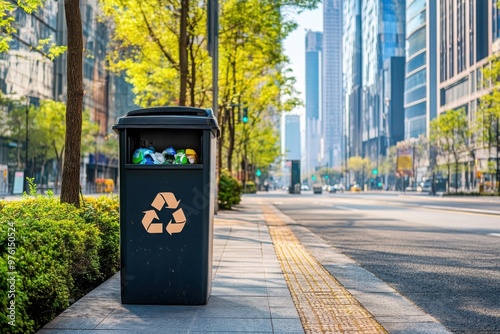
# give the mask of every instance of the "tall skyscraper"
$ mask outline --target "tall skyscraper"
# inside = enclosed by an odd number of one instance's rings
[[[286,115],[285,118],[285,160],[301,160],[301,144],[300,121],[300,115]]]
[[[362,70],[361,17],[361,0],[353,0],[344,3],[343,14],[344,19],[343,28],[343,72],[345,77],[344,84],[344,99],[346,126],[347,131],[346,136],[347,143],[346,146],[346,157],[353,156],[362,156],[361,123],[361,98]]]
[[[406,35],[408,48],[406,58],[405,103],[405,115],[404,119],[405,129],[405,139],[418,137],[420,135],[429,136],[429,123],[437,114],[437,102],[438,97],[437,78],[437,8],[438,2],[433,0],[417,0],[412,2],[407,2],[406,19]]]
[[[405,18],[406,0],[400,0],[362,1],[362,44],[363,48],[362,99],[362,126],[363,156],[368,157],[373,161],[378,161],[381,155],[385,155],[385,150],[382,144],[386,137],[384,130],[384,115],[386,100],[385,94],[390,88],[386,87],[388,80],[384,82],[384,73],[389,69],[385,68],[392,57],[404,57],[406,36],[405,29]],[[403,108],[398,109],[393,106],[391,116],[404,112]],[[399,75],[404,79],[404,70]],[[392,86],[399,83],[391,82]],[[395,97],[389,97],[392,101]]]
[[[316,166],[319,166],[321,162],[320,150],[322,133],[321,122],[321,94],[322,80],[321,75],[322,53],[323,34],[320,32],[307,31],[305,39],[305,74],[306,78],[305,93],[306,128],[305,133],[305,162],[303,167],[303,171],[306,175],[314,172]]]
[[[323,47],[323,95],[322,104],[323,106],[322,115],[324,150],[324,161],[330,167],[341,167],[344,156],[344,124],[343,101],[342,97],[343,91],[342,58],[342,27],[343,5],[344,1],[338,0],[325,0],[323,3]]]

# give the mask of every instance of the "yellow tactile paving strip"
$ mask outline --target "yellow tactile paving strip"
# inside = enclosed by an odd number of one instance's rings
[[[272,208],[267,205],[261,205],[279,261],[294,302],[300,317],[305,333],[388,333],[363,306],[333,277],[329,273],[301,244],[292,231],[274,212]]]

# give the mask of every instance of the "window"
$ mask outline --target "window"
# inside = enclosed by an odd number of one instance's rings
[[[475,61],[474,50],[475,50],[474,45],[474,34],[475,28],[474,23],[475,25],[474,18],[475,15],[474,10],[474,1],[470,1],[469,4],[469,65],[473,65]]]
[[[407,29],[407,35],[411,35],[413,31],[414,31],[426,23],[426,10],[423,10],[423,11],[412,19],[412,20],[408,22]]]
[[[426,63],[426,52],[424,52],[420,54],[409,60],[407,63],[406,73],[410,73],[415,70],[425,65]]]
[[[441,31],[440,38],[441,36],[440,45],[440,82],[446,81],[448,77],[447,72],[448,74],[448,48],[446,19],[444,13],[446,13],[446,0],[440,0],[440,27]]]
[[[411,35],[408,40],[409,45],[408,52],[408,56],[410,57],[414,54],[423,49],[426,47],[426,29],[427,28],[423,27]]]
[[[426,115],[426,102],[421,102],[421,103],[405,108],[405,119],[409,120],[414,118],[420,116]]]
[[[426,0],[416,0],[408,6],[407,9],[406,13],[407,17],[407,21],[411,20],[414,16],[422,10],[426,8]]]
[[[465,0],[459,0],[457,5],[457,69],[458,73],[459,73],[466,69],[466,53],[465,44],[466,46],[465,39],[466,34],[465,32],[466,28],[465,11]]]

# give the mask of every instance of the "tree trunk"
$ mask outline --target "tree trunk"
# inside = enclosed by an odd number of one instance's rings
[[[228,146],[227,157],[227,167],[230,172],[232,172],[232,159],[234,150],[235,136],[235,122],[234,111],[234,107],[229,108],[229,116],[227,120],[228,121],[227,126],[228,124],[229,136]]]
[[[217,143],[218,147],[217,154],[217,167],[219,171],[223,168],[222,163],[223,159],[222,154],[222,150],[224,145],[225,127],[226,126],[221,126],[219,139],[218,139]],[[224,124],[225,120],[225,117],[226,107],[222,107],[217,114],[218,124]]]
[[[179,106],[186,106],[187,85],[188,73],[188,48],[187,25],[187,21],[189,5],[189,0],[182,0],[181,3],[180,29],[179,42],[179,59],[180,79]]]
[[[79,0],[64,0],[68,39],[67,76],[67,97],[66,120],[66,129],[64,159],[62,178],[61,197],[61,202],[65,203],[69,203],[79,207],[80,177],[80,159],[81,145],[82,123],[83,89],[83,50],[82,23],[80,11],[80,4]]]
[[[196,77],[197,73],[196,68],[196,58],[194,50],[194,42],[191,40],[189,44],[189,57],[191,66],[190,81],[190,106],[196,107],[195,103],[196,97],[195,93],[196,91],[196,82],[197,84]],[[204,105],[200,105],[201,108]]]

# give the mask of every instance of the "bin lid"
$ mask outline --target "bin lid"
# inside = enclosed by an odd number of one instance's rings
[[[117,118],[116,122],[112,127],[115,132],[121,129],[128,128],[169,128],[192,129],[209,129],[213,131],[216,137],[220,137],[220,129],[217,120],[214,115],[212,109],[208,108],[202,108],[178,106],[168,106],[164,107],[157,107],[143,108],[130,111],[124,116]]]

